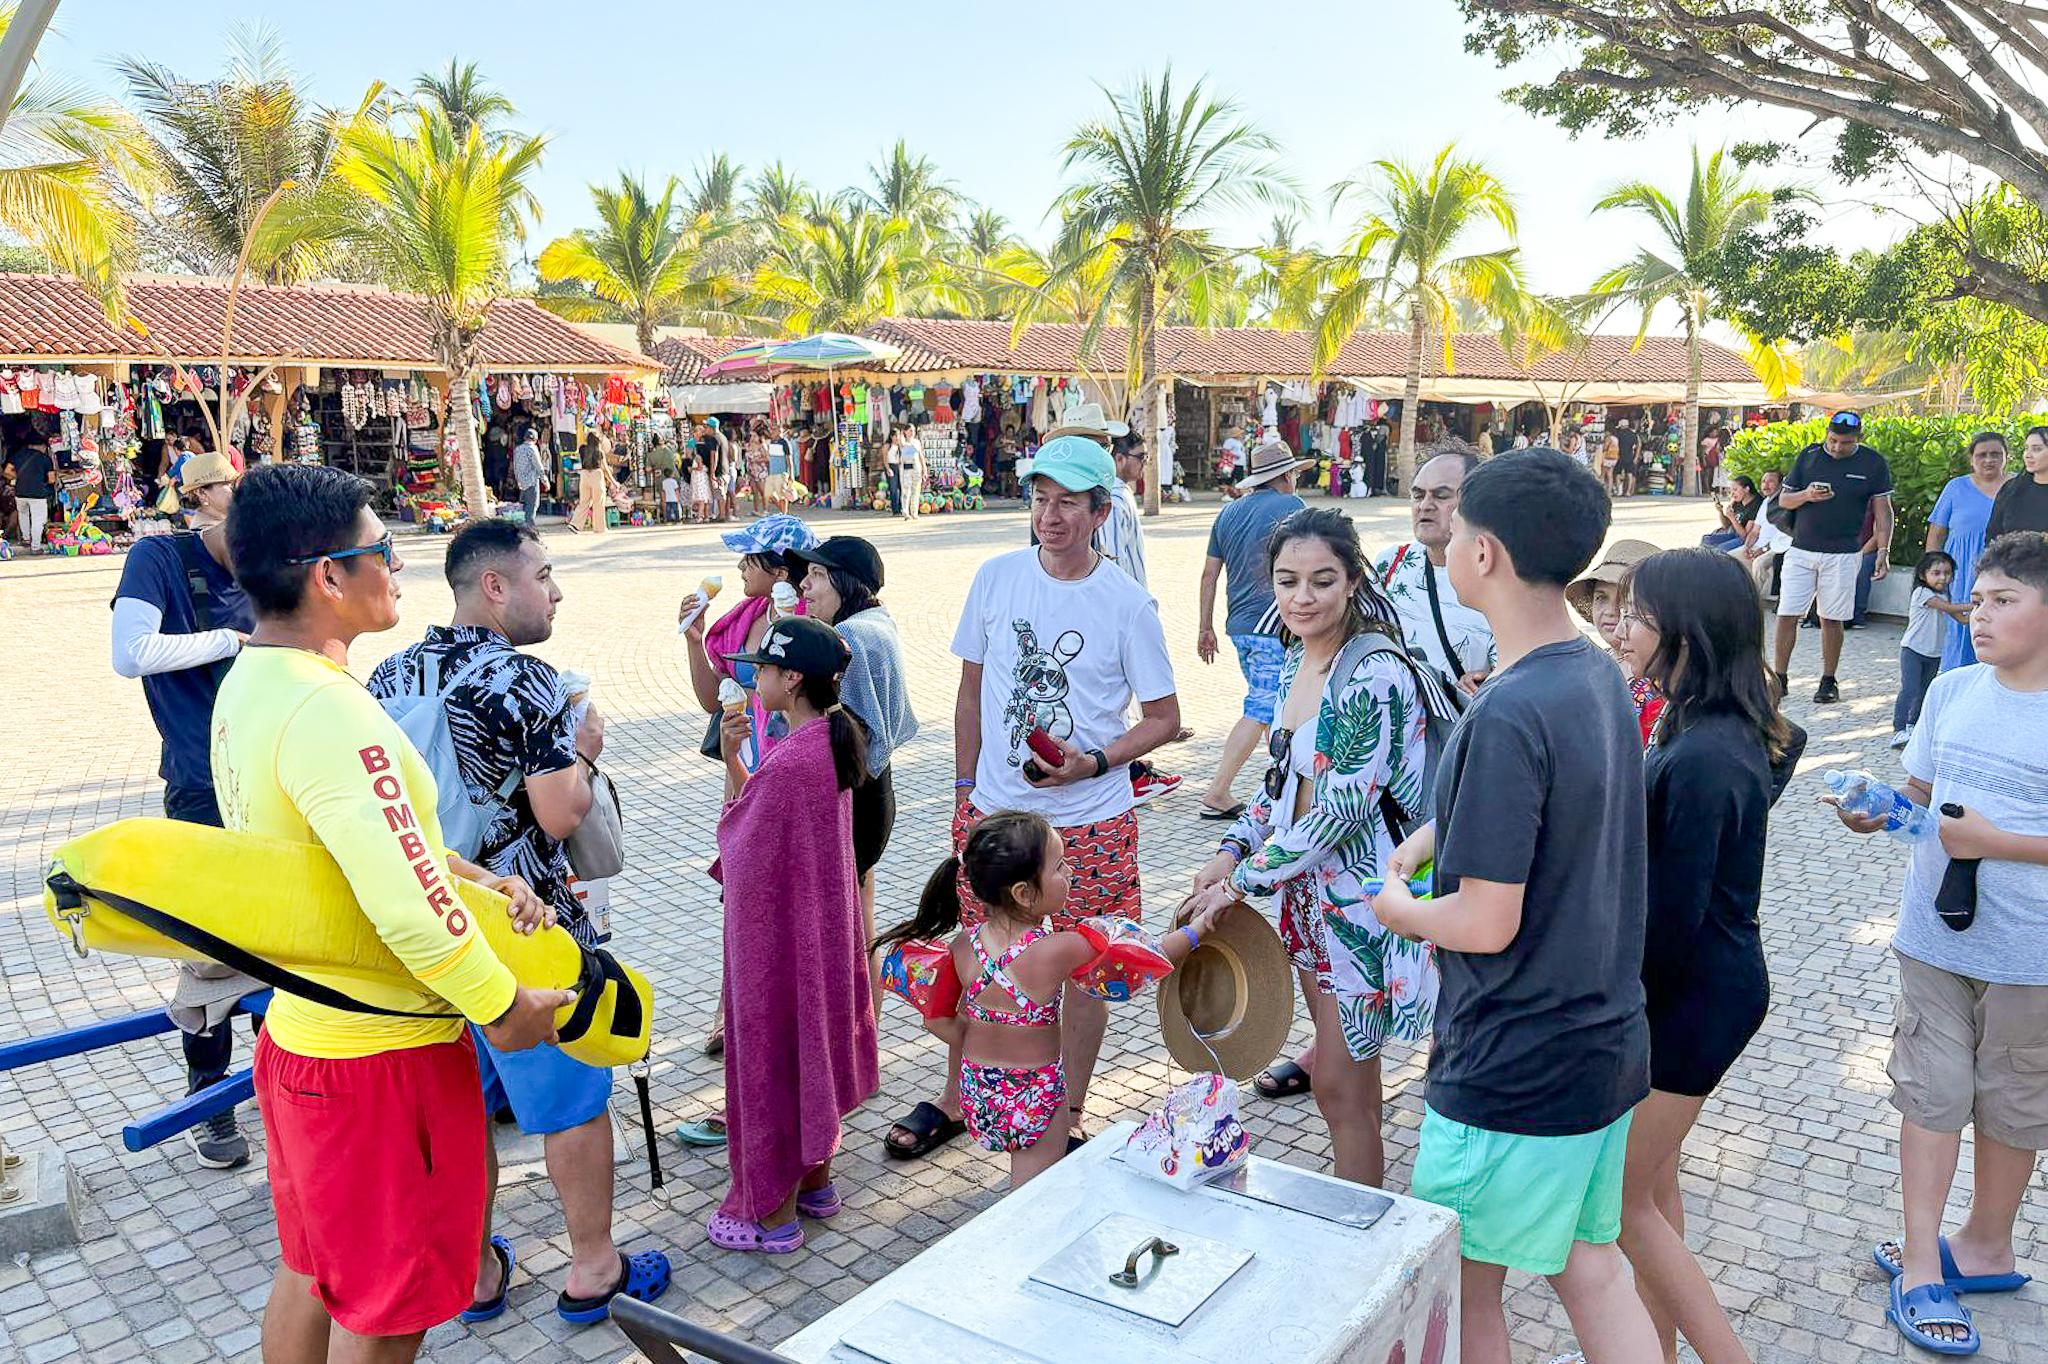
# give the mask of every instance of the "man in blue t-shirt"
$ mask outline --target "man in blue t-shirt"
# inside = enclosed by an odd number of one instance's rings
[[[149,710],[161,737],[165,814],[170,818],[220,827],[209,759],[211,717],[220,682],[255,624],[251,607],[228,567],[223,518],[203,530],[140,538],[129,552],[113,602],[112,665],[120,676],[141,679]],[[183,963],[170,1011],[182,1030],[190,1094],[222,1081],[233,1054],[228,1020],[238,999],[258,983],[214,963]],[[186,1137],[200,1163],[209,1168],[234,1168],[249,1161],[248,1147],[231,1109],[189,1130]],[[219,487],[231,496],[236,473],[224,455],[200,454],[189,457],[180,486],[190,495]]]
[[[1211,530],[1201,582],[1198,656],[1212,664],[1219,651],[1213,619],[1218,578],[1227,574],[1226,630],[1248,685],[1242,715],[1227,737],[1220,765],[1202,800],[1201,818],[1233,821],[1244,808],[1231,797],[1231,784],[1261,741],[1274,716],[1284,651],[1276,634],[1260,632],[1260,623],[1274,603],[1265,548],[1275,524],[1306,505],[1293,491],[1295,471],[1307,464],[1275,437],[1250,452],[1248,470],[1236,486],[1243,496],[1225,505]]]

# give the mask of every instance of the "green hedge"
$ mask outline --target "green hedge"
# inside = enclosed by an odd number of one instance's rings
[[[1887,458],[1894,481],[1893,503],[1898,524],[1893,539],[1893,562],[1911,566],[1923,552],[1928,518],[1946,482],[1967,471],[1967,441],[1981,430],[1995,430],[2007,437],[2011,467],[2017,470],[2024,432],[2033,425],[2048,424],[2048,416],[2034,415],[1989,422],[1981,416],[1872,416],[1865,419],[1864,440]],[[1730,476],[1745,474],[1756,480],[1768,469],[1788,473],[1796,454],[1825,435],[1825,418],[1750,428],[1737,435],[1724,459]]]

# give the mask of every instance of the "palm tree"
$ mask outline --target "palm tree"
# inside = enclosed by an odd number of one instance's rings
[[[151,253],[188,270],[225,275],[241,259],[259,209],[279,187],[291,182],[297,195],[313,196],[327,186],[344,130],[354,122],[381,116],[382,86],[373,83],[354,111],[338,112],[312,103],[285,61],[275,32],[259,29],[232,36],[226,73],[208,80],[191,81],[158,64],[132,58],[116,63],[141,119],[159,190],[139,203]],[[257,274],[270,282],[290,282],[325,272],[334,263],[336,243],[265,235],[270,247],[253,258]]]
[[[817,330],[856,331],[882,317],[930,306],[959,306],[960,293],[944,271],[918,248],[910,223],[856,208],[827,216],[823,221],[790,223],[752,279],[751,289],[759,309],[794,335]]]
[[[1058,200],[1063,217],[1059,267],[1047,286],[1056,289],[1068,275],[1086,272],[1105,257],[1115,260],[1106,291],[1132,339],[1126,361],[1130,393],[1158,378],[1157,329],[1170,309],[1169,289],[1177,280],[1183,289],[1200,281],[1228,258],[1195,224],[1205,213],[1248,205],[1286,203],[1296,196],[1277,166],[1277,145],[1266,134],[1238,120],[1235,104],[1208,96],[1199,80],[1177,98],[1170,67],[1157,78],[1109,95],[1108,115],[1078,126],[1064,148],[1063,169],[1081,176]],[[1151,442],[1155,466],[1146,488],[1146,513],[1157,514],[1165,473],[1161,443]],[[1160,429],[1167,394],[1163,382],[1147,407],[1149,433]],[[1106,320],[1104,308],[1091,319],[1083,353]]]
[[[1284,328],[1311,328],[1326,280],[1323,257],[1300,240],[1301,221],[1281,213],[1272,218],[1266,242],[1252,251],[1244,286],[1248,297],[1248,311],[1263,325]]]
[[[870,188],[848,192],[847,203],[860,205],[880,216],[904,220],[921,240],[928,242],[949,235],[961,197],[954,185],[940,176],[936,166],[928,157],[910,154],[905,140],[898,139],[883,162],[869,165]]]
[[[1430,338],[1441,338],[1445,371],[1454,368],[1453,344],[1461,306],[1475,305],[1502,322],[1512,321],[1525,307],[1526,293],[1515,246],[1460,253],[1475,230],[1489,223],[1512,242],[1516,231],[1516,207],[1504,183],[1480,162],[1458,156],[1454,144],[1443,147],[1425,168],[1394,159],[1375,161],[1371,180],[1363,185],[1347,182],[1336,187],[1332,203],[1340,204],[1355,192],[1365,195],[1365,212],[1330,268],[1329,287],[1316,327],[1316,366],[1325,367],[1381,302],[1397,305],[1406,318],[1410,339],[1397,454],[1397,476],[1404,487],[1412,479],[1424,349]]]
[[[726,217],[735,209],[744,178],[744,169],[723,152],[715,154],[697,170],[687,191],[686,208],[691,216]]]
[[[749,184],[746,215],[751,222],[764,227],[776,224],[786,218],[803,217],[816,203],[816,195],[800,175],[788,169],[778,160],[758,172]]]
[[[1019,246],[1003,214],[986,207],[977,207],[962,217],[957,237],[940,249],[950,264],[960,274],[962,291],[969,296],[974,314],[988,319],[1000,316],[1015,285],[1004,275],[1003,264]]]
[[[1697,452],[1703,330],[1714,317],[1714,303],[1702,280],[1710,265],[1736,234],[1763,221],[1779,198],[1813,197],[1800,190],[1774,191],[1750,184],[1740,166],[1718,149],[1703,162],[1694,147],[1690,182],[1683,209],[1657,187],[1639,180],[1616,186],[1594,206],[1597,211],[1619,210],[1642,214],[1654,223],[1654,243],[1603,275],[1593,286],[1596,292],[1622,295],[1641,308],[1639,339],[1647,332],[1653,311],[1666,304],[1677,307],[1688,347],[1688,376],[1678,467],[1682,488]],[[1764,347],[1763,341],[1747,337],[1752,353]]]
[[[411,89],[416,99],[436,108],[445,116],[457,140],[465,140],[472,128],[482,129],[488,139],[507,135],[493,130],[493,126],[517,113],[511,100],[481,78],[476,62],[460,63],[451,57],[444,73],[421,73],[414,79]]]
[[[465,499],[472,516],[488,515],[489,501],[481,465],[471,393],[480,371],[479,341],[491,303],[507,293],[512,244],[537,214],[531,186],[546,145],[543,137],[508,136],[494,141],[473,121],[461,138],[439,106],[425,103],[400,120],[358,123],[346,131],[334,173],[353,197],[332,207],[279,206],[279,232],[348,241],[358,248],[389,287],[421,296],[431,312],[436,358],[449,377],[449,418],[456,437]]]
[[[588,291],[541,298],[542,305],[572,321],[631,321],[641,353],[652,355],[656,326],[680,322],[706,301],[707,291],[702,267],[705,247],[728,230],[706,218],[683,219],[674,204],[681,187],[673,176],[665,182],[659,198],[651,201],[644,186],[623,172],[617,185],[590,187],[600,227],[560,237],[544,249],[537,263],[543,282],[576,282]]]
[[[120,107],[94,99],[77,83],[38,73],[24,81],[9,104],[4,130],[0,130],[0,225],[22,238],[28,248],[57,269],[76,276],[98,292],[112,310],[118,308],[119,275],[133,246],[134,224],[128,204],[149,181],[150,171],[146,141],[139,126]],[[15,6],[0,7],[0,40],[14,21]]]

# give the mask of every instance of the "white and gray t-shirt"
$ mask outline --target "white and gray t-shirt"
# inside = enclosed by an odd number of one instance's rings
[[[1931,785],[1934,808],[1949,801],[1979,812],[2006,833],[2048,837],[2048,692],[2018,692],[2001,685],[1991,664],[1978,663],[1949,671],[1935,680],[1903,758],[1908,774]],[[1907,870],[1894,946],[1903,954],[1951,973],[1990,983],[2048,986],[2048,865],[1986,859],[1979,868],[1977,917],[1971,927],[1958,933],[1941,922],[1932,904],[1950,861],[1937,838],[1916,843]]]

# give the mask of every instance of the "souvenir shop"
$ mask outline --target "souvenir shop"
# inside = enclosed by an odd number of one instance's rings
[[[240,296],[236,338],[291,336],[313,353],[244,355],[230,365],[175,359],[217,353],[222,340],[204,319],[218,316],[228,285],[202,277],[135,280],[127,290],[131,314],[149,330],[116,328],[84,287],[60,276],[0,274],[0,314],[23,320],[0,345],[0,453],[36,439],[50,446],[59,490],[49,544],[68,553],[108,553],[132,536],[168,530],[183,522],[170,473],[185,452],[223,447],[237,463],[288,460],[324,463],[360,475],[375,488],[374,508],[387,516],[446,525],[460,509],[459,471],[448,424],[448,381],[433,363],[430,321],[416,299],[355,286],[248,286]],[[587,336],[522,298],[493,303],[483,339],[488,373],[472,394],[482,438],[525,417],[565,455],[596,431],[612,437],[627,472],[640,467],[654,436],[648,404],[634,376],[652,372],[652,362]],[[216,432],[224,407],[235,409],[232,430]],[[137,354],[137,336],[145,338],[154,354]],[[504,491],[511,493],[507,434]]]
[[[673,444],[673,432],[665,399],[650,403],[646,385],[627,377],[515,372],[486,375],[471,394],[486,481],[503,504],[516,505],[519,499],[510,463],[521,430],[530,427],[552,461],[553,489],[540,505],[544,514],[567,515],[572,508],[583,454],[599,435],[612,442],[610,473],[618,489],[609,515],[615,524],[646,524],[659,519],[659,459],[650,460],[656,450]]]
[[[794,437],[798,453],[798,477],[812,505],[888,510],[889,496],[885,465],[891,426],[908,425],[916,436],[928,469],[924,510],[934,512],[980,508],[985,497],[1012,498],[1020,495],[1016,470],[1069,407],[1096,399],[1082,380],[1066,376],[979,374],[935,376],[863,372],[830,377],[815,376],[776,383],[769,398],[768,417]]]
[[[1292,378],[1260,380],[1249,385],[1197,387],[1184,382],[1177,386],[1176,405],[1179,431],[1207,429],[1212,435],[1196,487],[1226,487],[1233,483],[1265,432],[1273,432],[1291,448],[1316,463],[1297,477],[1297,489],[1316,488],[1340,496],[1374,496],[1389,488],[1390,450],[1400,421],[1400,401],[1378,397],[1350,381],[1313,382]],[[1454,411],[1439,411],[1440,404],[1423,403],[1418,420],[1444,427],[1454,418]]]

